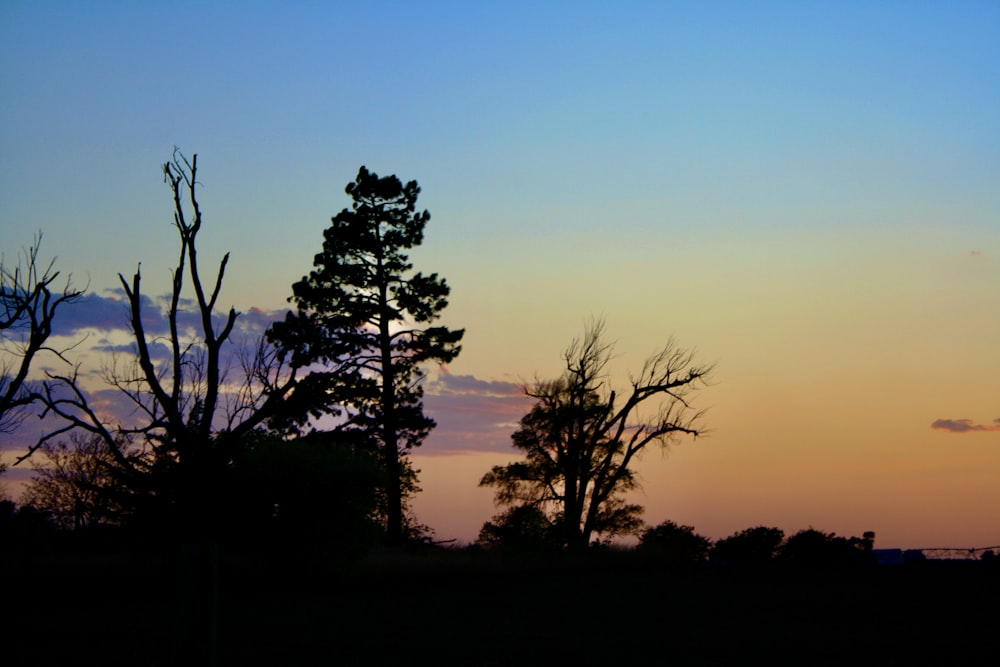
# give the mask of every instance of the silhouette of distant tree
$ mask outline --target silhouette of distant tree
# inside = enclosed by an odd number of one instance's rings
[[[780,548],[778,555],[781,561],[795,564],[812,565],[835,565],[865,562],[866,554],[863,548],[862,540],[837,536],[835,533],[826,533],[809,527],[790,536]]]
[[[656,526],[648,528],[641,534],[638,550],[665,562],[682,563],[700,562],[706,560],[712,544],[711,540],[696,533],[692,526],[679,525],[672,521],[667,520]]]
[[[129,510],[118,501],[113,457],[100,437],[72,433],[68,441],[44,442],[38,453],[43,458],[21,497],[22,504],[44,512],[61,528],[82,529],[102,524],[112,524],[122,522]]]
[[[55,531],[55,527],[46,512],[24,504],[18,506],[13,500],[5,499],[0,499],[0,555],[9,552],[30,551],[44,545],[46,541]]]
[[[330,414],[341,418],[339,430],[361,432],[371,439],[381,451],[387,475],[386,531],[389,543],[398,543],[404,536],[404,474],[406,452],[421,443],[435,423],[422,412],[422,362],[450,362],[459,352],[463,331],[428,325],[437,319],[447,304],[450,287],[436,274],[414,273],[406,251],[420,244],[430,213],[415,211],[419,188],[415,180],[404,184],[395,176],[381,177],[361,166],[355,181],[345,187],[353,206],[334,216],[324,234],[323,251],[315,256],[313,272],[292,286],[297,312],[274,324],[267,335],[293,367],[315,369],[296,389],[296,396],[308,403],[311,416]]]
[[[52,333],[57,309],[80,300],[84,291],[73,287],[69,277],[56,288],[60,273],[55,268],[55,258],[44,265],[39,256],[41,237],[39,232],[31,246],[22,252],[15,265],[7,265],[0,257],[0,434],[11,434],[24,419],[26,408],[41,397],[28,381],[29,370],[40,353],[47,352],[62,360],[62,352],[47,346]]]
[[[230,355],[224,354],[239,315],[234,308],[219,314],[217,306],[229,255],[224,256],[215,275],[202,274],[196,243],[204,221],[198,199],[198,162],[195,154],[190,161],[175,149],[172,161],[163,164],[163,173],[174,203],[174,223],[180,243],[166,314],[167,335],[148,331],[139,269],[130,280],[118,274],[127,305],[135,354],[129,361],[117,355],[103,375],[132,408],[135,420],[125,424],[95,408],[78,366],[69,374],[50,373],[44,387],[45,411],[61,417],[64,425],[40,437],[35,448],[77,429],[104,447],[100,460],[114,467],[119,492],[132,494],[127,502],[139,513],[161,520],[169,518],[183,532],[197,536],[215,529],[220,518],[215,514],[223,500],[219,480],[245,437],[275,415],[296,383],[295,370],[283,366],[263,342],[246,358],[242,375],[226,363]]]
[[[478,535],[478,543],[484,546],[523,552],[540,552],[558,550],[562,546],[557,524],[553,523],[541,510],[531,505],[520,505],[510,508],[495,516],[483,525]]]
[[[672,340],[659,352],[648,359],[639,375],[631,379],[630,387],[621,394],[609,387],[605,371],[614,347],[603,340],[603,322],[597,321],[588,327],[582,340],[575,340],[565,352],[566,371],[554,381],[537,381],[526,393],[537,401],[512,437],[514,447],[525,454],[525,460],[492,468],[479,484],[496,488],[495,502],[501,506],[533,505],[559,524],[562,543],[571,548],[585,547],[595,535],[609,536],[637,532],[643,526],[639,518],[642,507],[625,502],[623,494],[638,485],[631,466],[648,445],[655,443],[665,446],[676,436],[702,434],[699,424],[703,414],[690,406],[691,393],[705,384],[713,367],[695,364],[694,353],[678,348]]]
[[[759,526],[742,530],[732,535],[717,541],[711,551],[711,558],[731,563],[748,564],[767,562],[774,559],[784,540],[784,534],[781,529],[772,527]]]

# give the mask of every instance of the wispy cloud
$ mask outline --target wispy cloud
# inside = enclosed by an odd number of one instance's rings
[[[104,353],[123,355],[135,355],[138,351],[135,343],[118,344],[104,343],[100,343],[92,347],[93,350]],[[148,347],[151,359],[155,362],[163,361],[172,358],[172,350],[167,344],[158,340],[149,343]]]
[[[498,380],[483,380],[471,375],[453,375],[445,364],[439,368],[439,373],[436,380],[429,385],[428,391],[433,391],[438,394],[469,394],[501,397],[524,396],[524,384]]]
[[[937,419],[931,425],[931,429],[941,430],[953,433],[962,433],[978,431],[1000,431],[1000,417],[993,420],[992,424],[979,424],[970,419]]]
[[[470,375],[454,375],[443,365],[436,377],[426,384],[424,402],[426,411],[438,424],[420,450],[421,454],[468,452],[511,452],[510,436],[531,406],[531,399],[525,395],[522,384],[503,380],[483,379]]]
[[[123,296],[108,290],[103,293],[89,293],[80,302],[66,305],[58,310],[54,323],[54,337],[60,337],[55,347],[66,348],[68,357],[83,364],[79,372],[91,406],[102,418],[115,425],[134,426],[143,416],[137,406],[120,391],[106,384],[104,375],[112,369],[123,377],[139,372],[127,366],[136,355],[136,347],[129,323],[129,306]],[[269,310],[253,307],[239,315],[229,344],[222,348],[222,368],[230,373],[230,380],[240,381],[240,355],[243,342],[253,343],[273,321],[283,319],[287,309]],[[153,298],[143,297],[142,310],[143,322],[151,357],[154,363],[161,364],[170,360],[173,354],[169,345],[168,296]],[[36,442],[39,437],[65,425],[50,415],[43,420],[28,418],[17,432],[0,437],[0,452],[22,452]],[[201,323],[192,300],[184,300],[177,320],[183,335],[190,339],[197,338]],[[50,370],[60,374],[68,373],[67,367],[58,360],[45,359],[37,371]],[[226,312],[216,316],[216,331],[221,330]],[[42,408],[35,405],[34,417],[38,416]]]
[[[55,323],[57,335],[73,337],[86,330],[96,330],[105,332],[122,331],[130,332],[130,317],[129,304],[122,295],[108,289],[104,294],[88,293],[79,302],[65,306],[59,310]],[[143,295],[141,307],[143,326],[148,336],[159,336],[169,333],[168,311],[169,296],[150,297]],[[274,321],[284,319],[287,309],[268,310],[252,306],[248,311],[239,313],[236,330],[248,335],[259,335]],[[182,299],[179,304],[178,325],[182,331],[197,330],[202,325],[196,305],[192,299]],[[222,329],[228,310],[220,310],[214,318],[217,328]]]
[[[129,308],[127,302],[119,296],[109,294],[87,293],[80,301],[62,307],[54,321],[57,333],[61,335],[72,336],[85,329],[94,329],[105,331],[128,329],[129,317]]]

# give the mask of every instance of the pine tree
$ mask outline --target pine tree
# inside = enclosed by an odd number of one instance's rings
[[[294,367],[316,369],[296,387],[297,425],[301,429],[311,417],[338,416],[338,430],[363,437],[381,450],[387,478],[386,499],[386,536],[389,544],[401,542],[404,530],[404,495],[414,484],[404,457],[412,447],[419,446],[435,423],[423,413],[422,362],[449,362],[458,355],[464,330],[452,330],[442,326],[429,326],[446,306],[450,288],[438,274],[413,273],[406,251],[421,243],[429,212],[416,212],[416,202],[420,189],[414,180],[403,185],[395,175],[382,178],[361,166],[356,180],[345,187],[354,204],[334,217],[324,233],[323,251],[315,256],[313,271],[294,285],[291,300],[299,309],[271,327],[268,335]]]

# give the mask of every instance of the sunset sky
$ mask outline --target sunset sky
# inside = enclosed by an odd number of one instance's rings
[[[446,369],[429,368],[426,408],[440,423],[414,458],[422,473],[417,513],[443,539],[471,540],[494,511],[491,492],[476,485],[489,466],[513,460],[508,434],[529,406],[517,387],[560,372],[560,353],[593,317],[603,317],[617,350],[612,379],[620,383],[671,336],[717,366],[714,385],[699,394],[711,435],[647,454],[640,467],[647,523],[673,519],[715,539],[763,523],[791,532],[810,526],[848,536],[875,530],[879,547],[1000,546],[1000,2],[540,2],[56,2],[8,0],[0,4],[0,249],[8,262],[42,230],[42,253],[89,290],[88,305],[64,312],[66,341],[91,333],[77,355],[92,368],[100,367],[100,349],[122,341],[117,272],[132,274],[139,262],[150,294],[166,293],[176,245],[170,196],[159,169],[175,146],[199,156],[205,267],[232,251],[223,298],[244,313],[247,328],[283,309],[292,284],[308,271],[330,217],[350,203],[343,190],[361,166],[421,183],[419,206],[432,212],[423,245],[411,255],[418,270],[441,273],[453,288],[443,323],[467,329],[461,355]],[[9,486],[28,473],[6,475]]]

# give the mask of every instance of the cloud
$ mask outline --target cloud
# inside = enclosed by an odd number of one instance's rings
[[[110,290],[104,294],[88,293],[79,302],[63,306],[58,312],[54,322],[56,335],[71,337],[80,335],[84,330],[95,330],[107,332],[124,331],[131,335],[129,304],[122,295]],[[169,307],[169,296],[150,297],[143,295],[141,307],[143,326],[147,336],[161,336],[169,333],[168,311]],[[248,311],[239,313],[235,329],[245,335],[261,335],[272,322],[284,319],[287,308],[270,310],[252,306]],[[191,299],[183,299],[179,302],[178,325],[182,332],[200,330],[201,322],[195,302]],[[217,330],[221,330],[228,315],[228,309],[219,309],[213,319]]]
[[[79,302],[65,305],[58,310],[55,318],[53,335],[61,337],[56,347],[70,348],[69,357],[83,360],[79,375],[92,407],[112,424],[130,426],[143,417],[135,404],[119,391],[105,384],[105,373],[112,367],[126,374],[133,372],[127,366],[136,355],[136,347],[129,323],[129,306],[124,297],[109,290],[104,293],[89,293]],[[283,318],[287,309],[267,310],[256,306],[239,315],[229,344],[222,348],[221,366],[229,371],[229,380],[238,383],[241,378],[239,358],[242,343],[255,341],[272,322]],[[143,297],[142,311],[148,347],[153,362],[160,366],[172,359],[167,314],[170,299],[164,296],[156,298]],[[41,406],[34,406],[31,419],[27,419],[17,431],[0,437],[0,451],[24,451],[41,436],[66,424],[50,415],[44,420],[37,419]],[[200,329],[201,324],[191,300],[181,300],[178,320],[183,336],[194,336]],[[50,359],[39,365],[38,370],[51,370],[61,375],[68,370],[60,361]],[[215,323],[217,332],[223,327],[227,310],[216,314]]]
[[[470,375],[453,375],[443,365],[437,376],[426,384],[424,404],[427,414],[436,420],[437,426],[417,453],[431,455],[436,453],[513,452],[509,438],[531,406],[531,399],[525,395],[523,385],[501,380],[486,380]]]
[[[248,335],[257,334],[262,334],[274,322],[284,320],[286,313],[290,311],[286,308],[281,308],[274,310],[266,310],[255,306],[250,308],[248,311],[240,313],[236,325],[241,332]]]
[[[92,349],[98,352],[131,356],[137,355],[137,347],[134,342],[123,344],[114,344],[106,343],[95,345]],[[155,340],[147,343],[147,347],[150,353],[150,357],[154,362],[172,359],[172,349],[164,342],[160,340]]]
[[[977,431],[1000,431],[1000,418],[993,419],[993,424],[979,424],[975,423],[970,419],[937,419],[931,425],[931,429],[941,430],[953,433],[963,433]]]
[[[127,329],[129,321],[129,308],[127,303],[122,297],[111,295],[105,296],[95,293],[87,293],[78,302],[62,306],[57,313],[54,322],[54,327],[59,335],[72,336],[84,329],[95,329],[105,331]]]
[[[65,336],[77,336],[84,330],[115,331],[121,330],[130,331],[130,306],[124,297],[108,289],[105,294],[89,293],[76,303],[65,305],[59,309],[54,321],[55,334]],[[144,329],[151,335],[161,335],[168,332],[167,310],[169,302],[167,296],[154,298],[142,295],[141,310]],[[193,303],[189,300],[182,300],[179,321],[183,327],[197,326],[199,320],[193,311]]]
[[[531,409],[532,399],[525,395],[523,383],[451,373],[444,365],[427,380],[424,399],[425,410],[437,423],[424,444],[415,452],[424,455],[488,452],[514,453],[510,438],[520,420]],[[83,308],[66,319],[65,329],[79,334],[89,330],[99,329],[108,332],[83,343],[91,351],[120,354],[124,363],[134,352],[134,344],[128,330],[126,302],[121,298],[104,295],[90,295]],[[262,333],[274,321],[283,319],[287,309],[268,310],[255,307],[239,315],[233,337],[233,344],[224,347],[223,366],[233,366],[234,379],[240,373],[236,357],[243,336],[249,341]],[[93,370],[95,386],[89,396],[102,416],[117,424],[129,425],[141,418],[134,404],[118,391],[99,384],[101,377],[100,364],[90,363],[83,371]],[[163,322],[163,326],[151,326],[147,331],[154,362],[161,363],[171,357],[166,339],[155,339],[166,331],[163,299],[148,300],[144,308],[144,316],[148,316],[151,324]],[[30,428],[22,431],[8,441],[0,443],[0,450],[30,445],[45,428]]]
[[[447,366],[442,365],[439,370],[439,374],[436,380],[428,386],[427,391],[436,393],[440,395],[447,394],[468,394],[503,397],[524,396],[524,385],[507,381],[483,380],[471,375],[455,375],[450,372]]]

